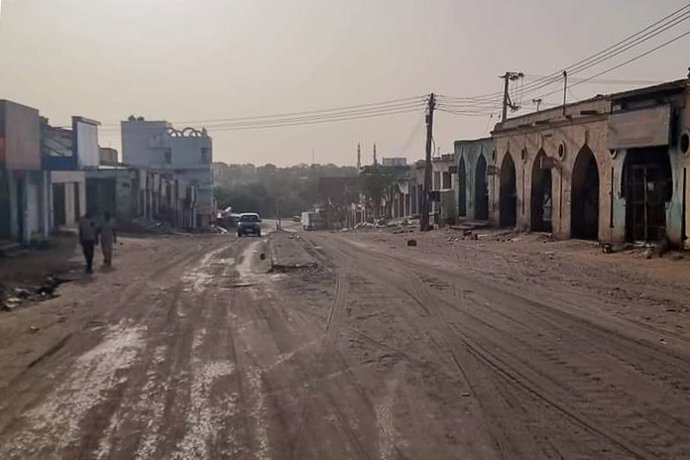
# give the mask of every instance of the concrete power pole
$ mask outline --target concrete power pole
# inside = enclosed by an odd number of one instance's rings
[[[359,142],[357,145],[357,171],[359,172],[361,169],[361,146]]]
[[[502,116],[501,121],[504,122],[507,118],[508,108],[511,108],[512,110],[516,110],[520,107],[512,101],[511,102],[509,91],[509,85],[510,81],[515,81],[524,77],[524,74],[521,72],[506,72],[503,76],[498,77],[504,80],[504,89],[502,109]]]
[[[422,196],[420,223],[420,231],[426,231],[430,230],[429,214],[430,210],[430,192],[432,176],[431,156],[432,154],[433,120],[435,107],[435,96],[432,92],[429,97],[426,119],[427,134],[426,135],[426,148],[424,178],[424,188]]]

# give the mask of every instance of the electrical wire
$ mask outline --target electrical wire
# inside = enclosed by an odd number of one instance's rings
[[[416,135],[423,125],[425,118],[425,114],[419,118],[409,136],[399,149],[398,148],[399,155],[404,156],[408,151],[412,144],[414,140],[415,135]]]
[[[271,128],[300,126],[345,121],[365,119],[369,118],[404,114],[418,112],[418,108],[386,112],[384,113],[375,113],[367,115],[348,116],[337,118],[291,122],[282,122],[271,124],[266,124],[230,126],[221,126],[213,127],[211,131],[230,131],[253,130]]]
[[[607,73],[609,73],[638,60],[671,44],[689,35],[690,35],[690,31],[688,31],[651,49],[641,54],[627,60],[617,65],[604,70],[595,74],[588,78],[583,79],[570,85],[570,87],[578,86],[585,83],[590,80],[598,77]],[[553,92],[547,93],[540,97],[546,97],[559,92],[554,90]]]
[[[564,68],[570,74],[579,73],[613,58],[633,48],[642,44],[664,32],[680,24],[690,18],[689,3],[643,29],[596,53]],[[562,74],[561,70],[526,84],[523,89],[526,93],[531,93],[560,81]],[[446,97],[458,101],[467,101],[490,100],[502,97],[502,92],[495,92],[471,97]]]
[[[424,100],[417,98],[410,98],[408,102],[397,103],[393,104],[389,102],[385,105],[365,104],[338,109],[327,109],[319,113],[315,111],[303,112],[295,112],[294,116],[285,116],[285,114],[268,118],[263,116],[259,117],[236,118],[232,121],[216,122],[204,126],[209,130],[225,130],[254,129],[284,126],[296,126],[302,124],[312,124],[372,117],[378,116],[393,115],[417,111],[425,105]],[[361,107],[356,110],[350,107]]]
[[[296,112],[265,115],[259,115],[243,117],[224,118],[218,119],[190,120],[173,121],[174,124],[200,124],[227,123],[260,120],[270,120],[312,115],[315,116],[363,111],[371,109],[397,108],[402,105],[417,103],[425,103],[427,96],[415,96],[405,98],[362,104],[341,107],[312,110]],[[119,128],[119,122],[118,124],[102,125],[102,127],[111,128]]]

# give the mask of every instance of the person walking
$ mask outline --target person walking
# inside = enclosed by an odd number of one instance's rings
[[[82,251],[84,256],[86,265],[85,269],[86,273],[93,273],[92,266],[93,263],[94,249],[97,243],[98,233],[98,228],[95,220],[90,210],[88,210],[80,220],[78,230],[79,228],[79,240],[82,247]]]
[[[107,210],[104,214],[104,218],[99,230],[101,247],[104,259],[104,264],[107,268],[112,266],[113,245],[117,243],[117,238],[115,228],[115,220]]]

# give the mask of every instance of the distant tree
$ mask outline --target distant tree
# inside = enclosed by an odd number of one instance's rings
[[[391,214],[392,201],[399,183],[402,177],[402,173],[394,168],[379,166],[374,166],[363,173],[360,177],[360,189],[362,193],[370,202],[374,211],[374,217],[380,218],[382,203],[386,199],[386,208],[383,217],[389,217]]]
[[[251,164],[245,165],[229,165],[229,179],[216,183],[215,195],[219,207],[224,208],[231,205],[235,212],[258,212],[268,217],[275,216],[277,208],[282,217],[299,215],[301,211],[311,208],[320,201],[318,186],[320,178],[325,176],[340,177],[354,177],[358,174],[354,167],[339,167],[335,165],[309,165],[303,164],[282,168],[269,164],[257,167]]]

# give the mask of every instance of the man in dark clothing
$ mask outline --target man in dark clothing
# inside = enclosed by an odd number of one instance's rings
[[[97,243],[98,231],[98,226],[90,211],[87,211],[85,215],[80,219],[79,226],[79,239],[85,259],[86,265],[86,273],[93,273],[92,266],[94,253],[94,249]]]

